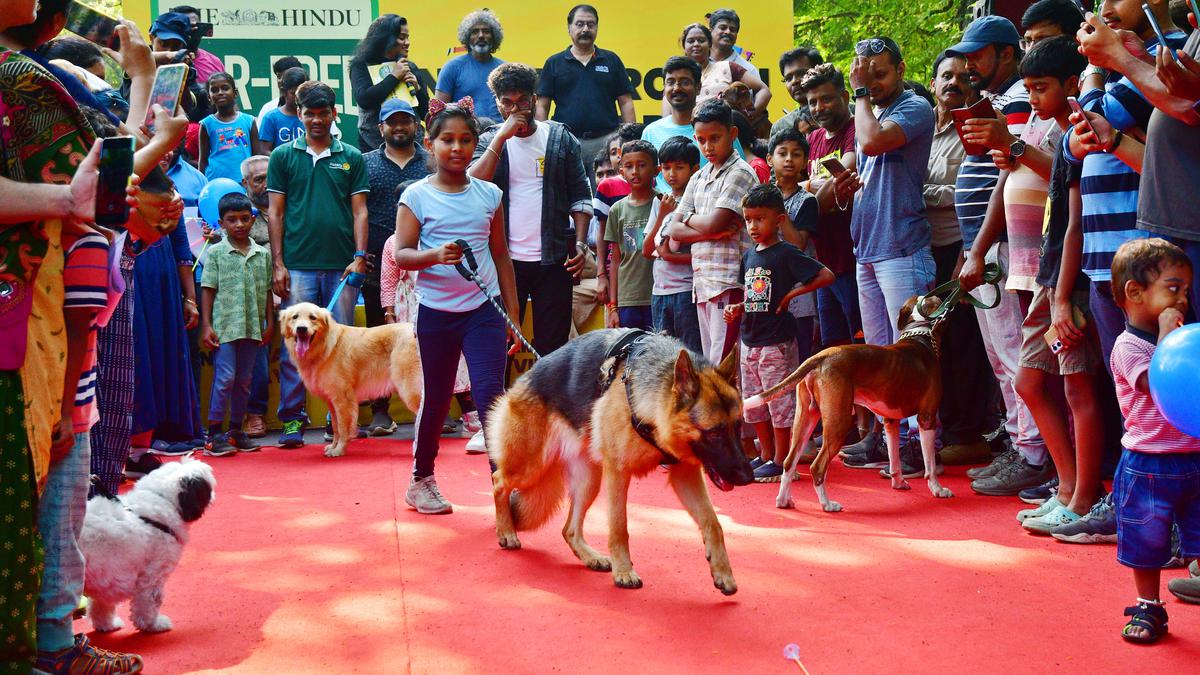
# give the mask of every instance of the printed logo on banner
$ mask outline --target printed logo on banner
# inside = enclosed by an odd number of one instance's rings
[[[206,0],[201,10],[201,20],[214,24],[214,31],[222,39],[286,39],[309,38],[326,40],[331,39],[361,39],[372,20],[372,0],[289,0],[287,7],[261,8],[248,8],[243,0]]]

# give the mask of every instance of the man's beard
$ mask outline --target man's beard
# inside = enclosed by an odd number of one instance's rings
[[[473,54],[480,55],[489,55],[492,51],[491,45],[486,43],[475,43],[470,46],[470,50]]]
[[[262,192],[250,192],[249,196],[253,205],[261,211],[263,211],[269,207],[269,196],[267,191],[263,190]]]
[[[385,138],[386,144],[393,149],[398,150],[404,150],[413,146],[415,137],[413,136],[402,136],[398,138],[390,135]]]

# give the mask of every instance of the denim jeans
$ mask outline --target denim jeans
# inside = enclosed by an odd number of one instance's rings
[[[850,343],[862,329],[856,275],[855,271],[847,271],[836,275],[833,284],[817,290],[816,298],[822,346]]]
[[[911,255],[872,263],[858,263],[856,273],[863,330],[866,344],[887,345],[893,344],[898,336],[896,325],[902,305],[912,296],[922,294],[931,289],[935,276],[935,264],[929,248],[924,248]]]
[[[652,295],[651,303],[652,327],[655,332],[663,332],[678,339],[689,349],[697,353],[702,353],[699,324],[696,306],[693,302],[691,290],[678,293],[662,295]]]
[[[259,349],[255,361],[249,397],[246,406],[246,414],[264,416],[267,411],[269,396],[269,367],[268,363],[270,346],[264,342]]]
[[[289,270],[291,285],[289,297],[280,303],[280,310],[302,302],[309,302],[324,307],[329,303],[342,277],[342,270],[313,271]],[[305,402],[306,390],[296,368],[291,362],[286,349],[282,349],[280,359],[280,399],[277,415],[281,422],[306,420]],[[356,288],[347,286],[333,309],[333,319],[345,325],[353,325],[354,309],[357,298]]]
[[[470,378],[472,394],[483,426],[487,428],[489,412],[495,399],[503,392],[506,360],[506,324],[491,305],[486,302],[470,312],[450,312],[419,305],[415,329],[421,361],[423,384],[421,403],[416,414],[416,431],[413,445],[415,477],[422,478],[433,475],[444,420],[448,414],[460,356],[465,359]]]
[[[1046,447],[1030,411],[1015,391],[1015,380],[1023,338],[1021,329],[1025,316],[1017,293],[1006,291],[1007,275],[999,284],[1000,304],[990,310],[976,309],[976,316],[987,356],[1000,387],[1006,410],[1005,428],[1014,446],[1027,462],[1034,465],[1043,465],[1048,457]],[[1008,269],[1008,242],[995,243],[984,258],[988,262],[997,262],[1004,271]],[[981,286],[971,291],[972,296],[986,303],[993,302],[995,291],[989,286]]]
[[[231,428],[240,427],[245,418],[247,402],[249,398],[253,374],[261,343],[257,340],[239,339],[220,344],[213,357],[213,377],[208,420],[210,424],[228,420]],[[228,417],[226,417],[226,407],[228,403]]]
[[[50,466],[45,489],[37,507],[37,523],[45,548],[45,570],[37,601],[37,638],[39,651],[58,651],[74,645],[73,616],[83,589],[85,577],[85,562],[79,544],[86,508],[90,471],[90,431],[74,434],[74,445],[62,460]]]
[[[650,330],[653,324],[651,306],[632,306],[628,307],[620,307],[617,311],[621,328],[635,328],[645,330]]]

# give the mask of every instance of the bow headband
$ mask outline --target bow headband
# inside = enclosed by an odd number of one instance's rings
[[[450,108],[458,108],[464,110],[474,118],[474,104],[472,96],[464,96],[456,102],[448,103],[436,98],[429,101],[428,112],[425,121],[427,127],[434,118],[444,111]]]

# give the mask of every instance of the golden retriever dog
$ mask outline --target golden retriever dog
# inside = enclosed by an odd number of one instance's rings
[[[290,356],[306,387],[325,401],[332,415],[333,442],[325,447],[325,455],[332,458],[343,455],[349,442],[357,437],[358,402],[397,393],[410,410],[416,412],[419,408],[423,383],[418,349],[412,323],[399,323],[368,328],[342,325],[336,322],[328,310],[310,303],[299,303],[280,312],[281,333]]]

